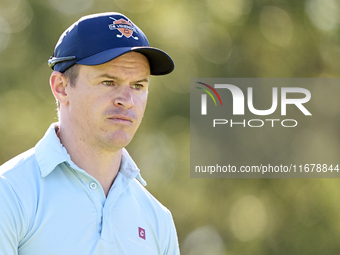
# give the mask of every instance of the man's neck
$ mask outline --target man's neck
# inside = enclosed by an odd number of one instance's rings
[[[114,152],[109,152],[105,151],[92,147],[85,143],[69,130],[65,130],[65,128],[59,128],[57,134],[61,142],[66,149],[72,160],[78,167],[86,171],[90,175],[96,179],[101,185],[103,189],[106,197],[118,173],[121,162],[122,153],[122,149]]]

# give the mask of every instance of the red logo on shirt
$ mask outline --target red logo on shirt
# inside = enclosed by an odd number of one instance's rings
[[[139,237],[145,240],[146,240],[145,230],[142,228],[138,227]]]

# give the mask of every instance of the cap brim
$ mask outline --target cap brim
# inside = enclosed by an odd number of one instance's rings
[[[151,75],[163,75],[168,74],[174,70],[174,64],[171,58],[168,54],[161,50],[156,48],[150,47],[120,47],[122,48],[117,48],[106,50],[86,58],[76,61],[77,64],[88,65],[96,65],[103,64],[126,53],[133,51],[134,52],[138,52],[144,55],[148,59],[150,67],[150,71]]]

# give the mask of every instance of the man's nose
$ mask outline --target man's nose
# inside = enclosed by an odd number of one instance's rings
[[[127,109],[131,108],[134,104],[133,99],[131,92],[130,86],[122,86],[115,92],[117,92],[115,96],[114,103],[115,106],[120,107]]]

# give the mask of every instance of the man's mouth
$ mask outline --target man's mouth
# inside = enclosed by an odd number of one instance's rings
[[[108,119],[118,123],[123,123],[121,124],[125,123],[128,124],[133,122],[132,118],[126,115],[114,115],[109,117],[108,118]]]

